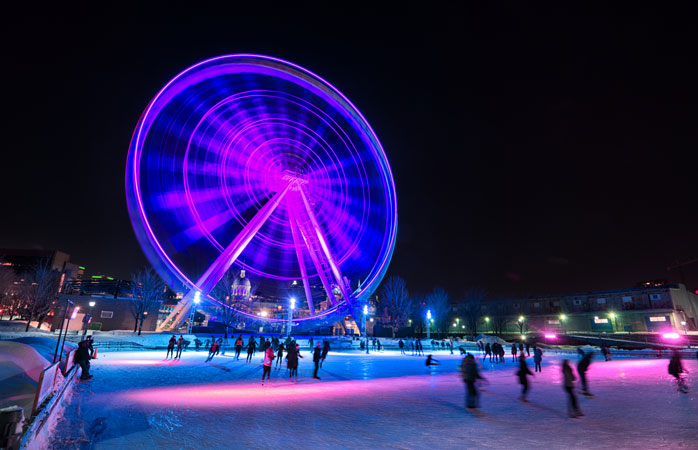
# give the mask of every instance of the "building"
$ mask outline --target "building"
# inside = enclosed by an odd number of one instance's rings
[[[37,266],[41,264],[48,264],[49,268],[57,271],[61,274],[59,290],[63,288],[64,284],[70,281],[74,281],[81,280],[84,275],[85,267],[70,262],[70,255],[64,252],[57,250],[15,249],[4,248],[0,250],[0,265],[11,267],[18,276],[21,276],[32,271]]]
[[[51,324],[51,331],[58,330],[61,326],[61,321],[65,314],[65,309],[68,305],[68,316],[69,320],[67,325],[69,330],[81,330],[83,326],[83,321],[86,315],[90,314],[91,320],[88,326],[90,330],[112,331],[117,330],[134,330],[136,318],[133,307],[133,297],[119,297],[96,295],[82,295],[60,294]],[[155,331],[158,321],[161,304],[157,304],[150,310],[146,311],[142,331]],[[79,308],[74,313],[74,307]],[[73,302],[71,306],[68,301]]]
[[[510,299],[486,299],[481,304],[482,320],[481,328],[487,332],[553,331],[578,332],[658,332],[675,331],[684,332],[697,330],[698,318],[698,295],[687,290],[683,284],[671,284],[653,285],[624,289],[586,292],[570,294],[538,296]]]

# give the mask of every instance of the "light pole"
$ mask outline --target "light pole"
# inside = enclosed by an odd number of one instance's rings
[[[524,334],[523,330],[525,317],[524,316],[520,316],[518,320],[519,325],[520,329],[520,334],[522,335]]]
[[[490,318],[488,317],[486,317],[484,318],[485,322],[488,326],[487,328],[489,328],[489,326]],[[491,333],[491,328],[490,331]]]
[[[617,332],[614,330],[616,329],[615,322],[616,315],[614,312],[610,312],[608,315],[611,320],[612,333],[613,333]]]
[[[430,330],[432,318],[432,315],[430,310],[427,310],[426,316],[427,320],[427,340],[430,340]]]
[[[291,335],[292,326],[292,322],[293,312],[295,308],[296,300],[294,297],[290,298],[290,302],[288,314],[287,329],[287,336]]]
[[[196,309],[196,305],[200,304],[201,299],[200,298],[201,292],[197,291],[194,296],[194,304],[195,304],[192,308],[190,316],[189,321],[188,331],[187,334],[191,334],[192,332],[193,322],[195,314]]]
[[[362,319],[363,324],[363,328],[365,337],[366,345],[366,354],[369,354],[369,344],[367,330],[367,326],[366,321],[368,313],[368,306],[364,304],[363,311],[363,321]]]
[[[458,318],[456,318],[456,333],[458,332],[460,323],[460,319]]]
[[[561,329],[566,332],[566,330],[564,326],[564,322],[566,321],[567,317],[565,314],[561,314],[559,317],[560,321]]]
[[[96,302],[93,301],[89,302],[90,309],[88,314],[83,318],[84,325],[84,329],[83,336],[84,338],[86,335],[88,326],[91,321],[91,316],[94,305],[95,307],[95,303]]]

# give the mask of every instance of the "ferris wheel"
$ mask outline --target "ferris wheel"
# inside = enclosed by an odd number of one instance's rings
[[[166,84],[149,103],[137,125],[130,145],[126,173],[126,191],[131,222],[146,256],[167,283],[187,292],[159,329],[174,329],[185,320],[195,298],[230,308],[238,308],[215,296],[214,289],[229,270],[243,271],[264,285],[269,298],[283,298],[290,285],[303,286],[296,320],[310,320],[336,312],[351,313],[375,291],[387,269],[396,240],[397,208],[394,182],[388,161],[376,134],[356,107],[334,86],[308,70],[284,60],[263,55],[239,54],[214,57],[189,67]],[[284,321],[272,314],[264,318],[250,308],[235,311],[256,320]]]

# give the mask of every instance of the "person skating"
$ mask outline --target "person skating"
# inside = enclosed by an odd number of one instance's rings
[[[523,343],[519,343],[518,346],[519,350],[519,354],[523,354],[524,352],[524,347]],[[530,356],[530,355],[531,354],[527,355]]]
[[[318,380],[321,378],[319,377],[318,376],[318,371],[322,357],[323,349],[321,348],[321,344],[318,342],[316,347],[315,348],[313,353],[314,371],[313,378]]]
[[[181,354],[183,350],[184,343],[184,339],[182,335],[180,335],[180,336],[176,343],[176,351],[174,359],[181,359]]]
[[[235,359],[238,360],[242,349],[244,344],[242,337],[239,335],[235,342],[235,350],[236,354]]]
[[[212,338],[212,343],[210,348],[209,349],[209,353],[207,358],[205,362],[208,362],[212,360],[215,355],[218,348],[218,343],[214,340]]]
[[[313,348],[314,342],[314,340],[311,336],[309,339],[309,349],[312,351],[314,347]]]
[[[223,348],[223,339],[221,338],[220,337],[217,341],[217,347],[215,356],[222,352],[224,354],[225,354]]]
[[[405,355],[404,345],[404,341],[403,343],[402,339],[399,339],[398,344],[401,354]]]
[[[382,351],[382,346],[380,340],[377,340],[377,351]]]
[[[93,344],[94,344],[94,340],[93,336],[87,336],[86,340],[91,360],[92,359],[94,359],[94,354],[95,352]]]
[[[525,349],[528,357],[529,355],[530,357],[530,346],[528,342],[525,345]]]
[[[281,362],[283,358],[285,347],[283,343],[279,343],[278,347],[277,360],[276,366],[280,368]]]
[[[586,373],[591,363],[591,360],[595,352],[591,351],[585,354],[579,362],[577,366],[577,369],[582,386],[582,391],[585,396],[589,397],[593,397],[593,394],[590,393],[588,389],[588,384],[586,376]]]
[[[489,361],[491,364],[492,360],[492,352],[491,347],[489,343],[486,343],[485,348],[484,346],[485,355],[483,359],[483,363],[487,358],[489,354]]]
[[[513,344],[511,350],[512,357],[512,361],[515,362],[517,361],[517,349],[516,344]]]
[[[434,358],[433,358],[431,354],[430,353],[427,357],[425,364],[428,367],[435,365],[440,365],[440,362]]]
[[[248,344],[247,347],[247,355],[246,362],[251,362],[254,354],[256,345],[256,342],[251,336]]]
[[[527,400],[527,395],[529,387],[528,379],[528,375],[534,375],[530,371],[526,362],[526,357],[522,354],[519,359],[519,370],[517,371],[517,375],[519,379],[519,382],[522,386],[522,390],[520,400],[526,402]]]
[[[474,356],[469,353],[467,353],[462,363],[461,368],[463,379],[466,385],[466,396],[465,400],[467,409],[474,409],[479,408],[479,393],[477,389],[476,382],[480,379],[484,380],[485,378],[480,375]]]
[[[680,392],[684,393],[688,393],[688,387],[686,384],[685,378],[682,375],[684,371],[681,361],[680,353],[675,349],[672,352],[672,356],[668,368],[668,373],[675,377],[677,383],[677,387]]]
[[[298,353],[296,343],[295,341],[291,341],[288,349],[286,358],[287,360],[287,367],[289,371],[289,378],[295,376],[296,380],[298,377],[298,359],[303,357]]]
[[[176,342],[176,337],[173,335],[170,339],[168,343],[166,359],[173,357],[174,359],[174,350]]]
[[[266,349],[264,353],[263,369],[262,384],[264,384],[265,377],[270,380],[271,368],[273,359],[275,358],[273,349],[269,345]]]
[[[82,370],[80,378],[82,380],[87,380],[93,377],[89,372],[90,366],[90,362],[89,362],[91,358],[87,341],[82,341],[78,343],[78,347],[75,353],[74,360],[80,366]]]
[[[326,341],[323,341],[321,358],[320,363],[320,367],[322,367],[322,365],[327,356],[330,349],[330,346],[329,341],[325,340]]]
[[[543,353],[541,349],[536,347],[534,350],[534,354],[535,372],[542,372],[542,365],[541,367]]]
[[[564,382],[564,388],[568,395],[568,412],[570,417],[575,418],[584,415],[579,408],[577,399],[574,390],[574,383],[576,379],[568,360],[566,358],[562,363],[562,371]]]

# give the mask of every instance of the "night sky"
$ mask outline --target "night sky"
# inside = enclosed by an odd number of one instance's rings
[[[72,261],[87,266],[89,272],[125,277],[146,263],[130,225],[123,186],[125,162],[131,134],[142,111],[158,89],[181,70],[201,60],[226,53],[263,53],[293,61],[329,80],[357,105],[380,137],[394,172],[399,204],[398,240],[389,273],[404,276],[411,291],[426,291],[438,284],[460,297],[467,287],[483,287],[492,295],[525,295],[633,287],[636,282],[651,279],[679,280],[679,273],[664,268],[675,260],[698,257],[698,157],[698,72],[696,10],[621,8],[532,10],[523,5],[498,9],[373,11],[353,9],[310,13],[270,8],[264,14],[243,16],[207,10],[208,17],[192,11],[174,11],[179,17],[145,16],[119,20],[119,14],[81,19],[76,16],[17,16],[3,28],[3,147],[0,160],[3,210],[0,220],[0,247],[57,248],[71,254]],[[685,266],[689,288],[698,289],[698,265]]]

